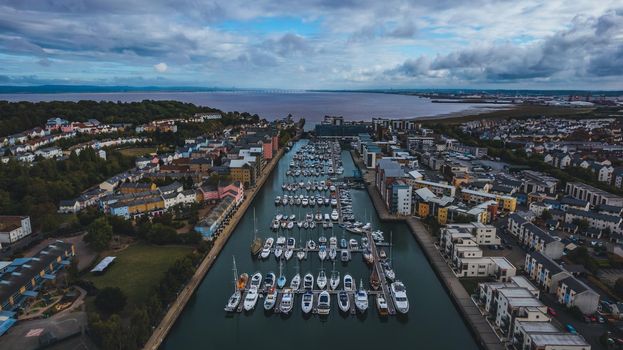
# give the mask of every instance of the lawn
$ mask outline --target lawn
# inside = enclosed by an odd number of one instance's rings
[[[122,155],[130,157],[144,156],[143,155],[151,153],[154,153],[158,150],[154,147],[136,147],[134,148],[130,148],[120,149],[119,151]]]
[[[190,252],[192,248],[181,246],[157,246],[140,243],[133,245],[113,255],[117,257],[115,261],[104,274],[99,276],[90,273],[85,277],[94,283],[97,288],[112,287],[119,287],[125,294],[128,298],[129,305],[138,302],[136,301],[144,300],[149,294],[152,287],[156,286],[167,270],[176,260],[184,256]]]

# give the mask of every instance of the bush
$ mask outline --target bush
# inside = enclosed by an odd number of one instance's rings
[[[127,300],[125,295],[120,288],[116,287],[106,287],[99,291],[95,299],[95,304],[98,309],[103,312],[109,314],[117,313],[123,310],[126,304]]]

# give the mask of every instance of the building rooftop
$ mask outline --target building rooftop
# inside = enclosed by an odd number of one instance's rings
[[[531,335],[533,345],[538,347],[553,346],[590,346],[583,337],[577,334],[566,333],[562,333],[544,334],[535,334]]]

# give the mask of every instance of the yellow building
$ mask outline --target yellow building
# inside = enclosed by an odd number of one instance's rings
[[[439,208],[437,214],[437,219],[438,223],[445,225],[447,223],[448,219],[448,208],[446,207],[442,207],[444,208]]]
[[[418,216],[422,218],[428,217],[430,213],[430,207],[428,203],[419,203],[418,208]]]

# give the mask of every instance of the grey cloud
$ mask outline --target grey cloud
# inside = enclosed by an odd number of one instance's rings
[[[488,46],[459,50],[435,57],[429,64],[421,58],[408,60],[384,73],[389,76],[402,75],[406,77],[415,77],[444,72],[452,78],[481,82],[518,81],[536,79],[580,79],[584,77],[623,75],[623,13],[611,11],[597,18],[576,18],[570,28],[558,32],[539,42],[527,45],[514,45],[508,44]]]
[[[307,54],[313,51],[312,47],[304,37],[292,33],[288,33],[277,39],[270,39],[265,41],[260,45],[264,49],[273,52],[282,57],[286,57],[304,54]]]
[[[415,25],[412,20],[407,20],[392,30],[389,34],[390,36],[400,38],[410,38],[414,37],[417,31],[417,29]]]

